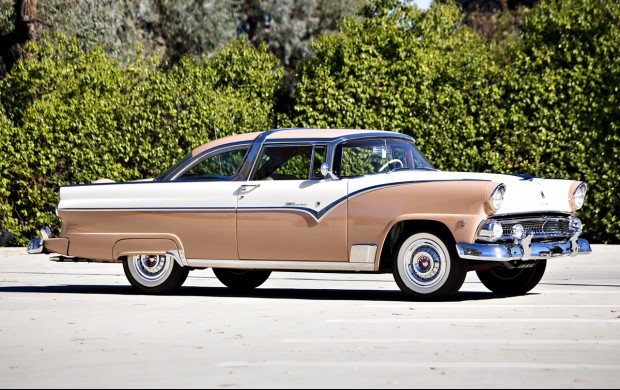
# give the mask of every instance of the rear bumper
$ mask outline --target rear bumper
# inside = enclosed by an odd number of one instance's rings
[[[43,239],[41,238],[37,238],[30,240],[30,241],[27,249],[29,254],[34,254],[47,253],[49,252],[45,252],[45,248]]]
[[[532,242],[526,239],[519,243],[511,244],[481,244],[461,243],[457,244],[458,253],[461,258],[470,260],[491,261],[495,261],[502,262],[520,260],[540,260],[558,257],[570,257],[588,254],[592,252],[589,242],[584,239],[580,239],[575,236],[569,240],[557,242]]]
[[[66,238],[50,238],[46,239],[40,238],[35,238],[29,242],[28,249],[28,254],[43,254],[56,253],[64,255],[68,255],[69,240]]]

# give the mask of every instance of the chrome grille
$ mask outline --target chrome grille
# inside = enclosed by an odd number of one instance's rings
[[[568,238],[572,236],[574,232],[570,225],[570,220],[567,218],[546,218],[536,218],[505,220],[498,220],[502,223],[503,229],[503,233],[502,240],[512,240],[512,229],[514,225],[521,224],[526,230],[530,230],[534,232],[534,240],[541,240],[563,238]]]

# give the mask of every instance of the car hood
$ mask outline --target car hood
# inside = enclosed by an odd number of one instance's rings
[[[506,189],[504,202],[496,214],[498,216],[512,214],[520,214],[548,212],[570,214],[574,212],[570,201],[573,191],[579,183],[571,180],[547,179],[518,175],[493,174],[462,172],[421,171],[398,171],[387,174],[383,177],[389,177],[388,181],[401,182],[464,181],[487,181],[505,185]]]

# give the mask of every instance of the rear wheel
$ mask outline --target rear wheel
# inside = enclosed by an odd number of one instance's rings
[[[254,270],[221,269],[213,269],[216,276],[224,285],[233,290],[242,292],[246,291],[250,291],[262,285],[268,279],[272,271]]]
[[[467,273],[467,266],[466,261],[459,258],[453,245],[446,245],[450,241],[438,235],[427,233],[415,233],[402,239],[394,258],[394,278],[400,289],[409,296],[417,298],[444,298],[456,294],[463,284]]]
[[[537,262],[535,266],[531,268],[515,269],[510,269],[502,267],[498,267],[483,271],[476,271],[481,282],[490,290],[495,293],[505,295],[524,295],[538,285],[544,275],[546,268],[546,260],[542,260]]]
[[[180,266],[171,256],[163,255],[137,255],[130,256],[123,261],[123,265],[126,277],[132,285],[143,293],[152,294],[164,294],[174,292],[180,288],[187,278],[190,269]]]

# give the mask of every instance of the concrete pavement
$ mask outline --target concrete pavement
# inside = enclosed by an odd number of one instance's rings
[[[617,388],[620,380],[620,246],[593,246],[593,255],[550,261],[543,282],[527,296],[502,298],[487,291],[471,273],[458,296],[446,302],[411,302],[404,299],[390,275],[274,273],[267,283],[252,294],[236,295],[224,288],[210,271],[193,271],[181,292],[173,296],[142,296],[130,287],[119,264],[51,263],[46,255],[27,255],[24,248],[0,248],[0,388],[204,387],[215,388],[446,388]]]

